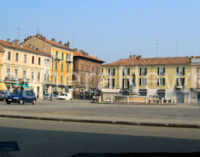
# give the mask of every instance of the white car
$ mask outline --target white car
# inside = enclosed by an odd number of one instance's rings
[[[57,97],[57,99],[62,100],[72,100],[72,95],[69,93],[65,93],[60,95]]]

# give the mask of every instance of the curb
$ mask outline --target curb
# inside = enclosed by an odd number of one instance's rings
[[[14,118],[23,119],[40,120],[57,121],[70,122],[74,122],[91,123],[108,124],[125,125],[145,126],[160,127],[167,127],[184,128],[196,128],[200,129],[200,125],[190,124],[182,124],[168,123],[164,123],[142,122],[136,122],[120,121],[102,120],[83,119],[76,119],[62,118],[44,117],[29,116],[13,115],[0,114],[0,117],[7,118]]]

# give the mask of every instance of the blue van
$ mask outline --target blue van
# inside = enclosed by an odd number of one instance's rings
[[[36,98],[35,93],[31,90],[27,91],[15,91],[9,95],[8,95],[6,99],[6,103],[9,104],[13,102],[14,103],[24,104],[25,103],[32,103],[34,105],[36,102]]]

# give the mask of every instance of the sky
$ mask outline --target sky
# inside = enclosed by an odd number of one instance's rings
[[[87,52],[91,55],[102,59],[107,63],[113,62],[123,58],[127,58],[130,54],[142,55],[142,57],[163,57],[186,56],[200,55],[200,0],[0,0],[0,39],[6,40],[8,38],[11,40],[18,39],[22,42],[28,36],[39,33],[45,36],[49,39],[56,38],[56,41],[61,41],[65,44],[69,40],[71,48],[75,48],[83,50]]]

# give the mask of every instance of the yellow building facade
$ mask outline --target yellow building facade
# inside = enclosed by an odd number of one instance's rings
[[[196,94],[195,97],[192,89],[194,82],[194,73],[192,73],[192,68],[191,61],[192,57],[180,57],[158,58],[142,58],[141,56],[137,56],[133,55],[126,59],[123,59],[114,63],[106,64],[103,67],[104,88],[108,88],[119,89],[122,91],[130,91],[134,89],[137,93],[137,94],[142,96],[151,97],[155,96],[160,98],[162,97],[169,100],[173,100],[178,103],[192,103],[197,102],[198,98]],[[197,88],[196,86],[193,88]]]
[[[51,92],[56,93],[54,94],[59,94],[67,92],[72,92],[72,85],[73,65],[73,50],[69,48],[69,43],[63,44],[62,44],[61,40],[60,42],[56,42],[55,39],[53,39],[49,40],[44,37],[41,35],[37,34],[36,36],[31,36],[25,39],[23,45],[28,45],[33,47],[37,47],[39,50],[43,51],[47,54],[51,56],[51,67],[50,65],[51,76],[50,78],[52,90]]]
[[[12,92],[15,87],[32,88],[36,94],[37,98],[42,98],[44,92],[50,90],[44,85],[49,83],[49,81],[51,60],[50,55],[48,55],[38,50],[30,48],[30,47],[23,45],[20,44],[18,40],[13,42],[0,40],[1,55],[0,56],[0,69],[1,83],[5,83],[8,91]]]

